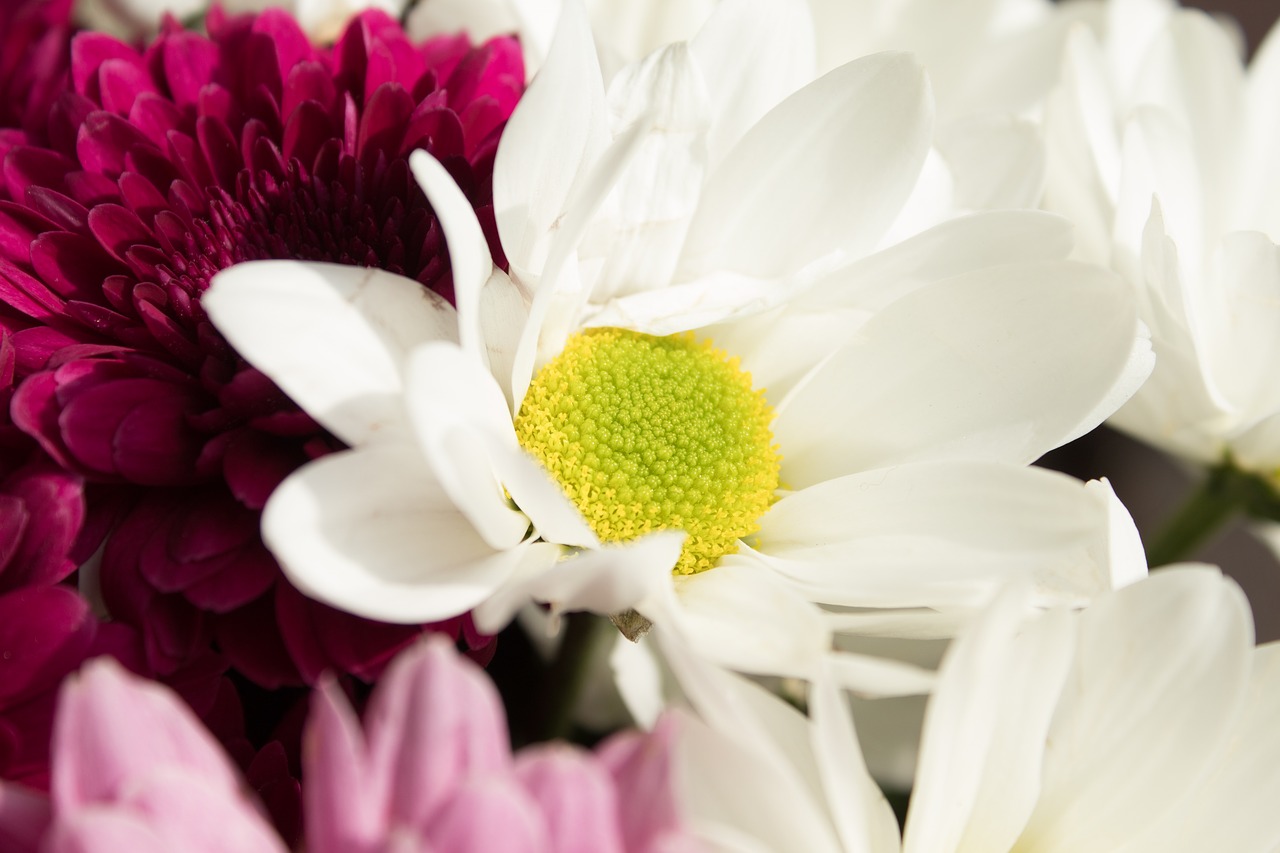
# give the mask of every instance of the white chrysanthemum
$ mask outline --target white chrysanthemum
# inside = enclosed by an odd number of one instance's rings
[[[724,849],[953,853],[1104,851],[1111,853],[1273,850],[1280,841],[1273,805],[1280,794],[1280,732],[1273,723],[1280,708],[1280,643],[1253,647],[1251,618],[1241,590],[1210,567],[1171,569],[1100,599],[1079,614],[1060,610],[1030,615],[1024,591],[1008,590],[956,640],[943,663],[926,719],[919,767],[901,846],[893,817],[865,771],[846,709],[829,680],[820,678],[810,697],[811,721],[760,688],[684,654],[679,643],[664,643],[696,710],[711,725],[685,742],[683,760],[691,813],[705,835]]]
[[[634,607],[652,620],[678,619],[710,656],[745,670],[808,675],[829,646],[830,621],[816,605],[953,610],[984,601],[1009,576],[1031,576],[1045,601],[1083,601],[1118,582],[1111,551],[1137,547],[1131,523],[1107,488],[1020,466],[1094,426],[1120,403],[1151,367],[1127,294],[1108,274],[1063,260],[1071,240],[1061,219],[1027,211],[964,216],[894,245],[887,235],[906,207],[929,145],[930,102],[922,71],[908,56],[887,53],[845,65],[794,93],[774,76],[802,63],[784,52],[743,63],[734,46],[761,38],[751,2],[725,2],[691,44],[675,44],[618,73],[606,94],[584,15],[570,5],[549,58],[508,124],[494,171],[495,210],[511,276],[495,270],[471,208],[440,164],[419,153],[411,163],[449,238],[458,310],[386,272],[280,262],[242,265],[217,276],[205,303],[214,321],[243,354],[353,449],[311,463],[284,482],[265,511],[263,534],[296,585],[335,606],[387,621],[429,621],[473,609],[480,627],[497,629],[526,598],[611,613]],[[862,614],[844,614],[838,625],[858,628]]]
[[[1049,104],[1047,116],[1051,161],[1048,206],[1070,216],[1079,225],[1082,254],[1119,270],[1134,287],[1159,360],[1151,379],[1111,423],[1171,453],[1200,462],[1219,463],[1229,453],[1239,466],[1270,477],[1280,468],[1280,385],[1273,379],[1280,338],[1280,171],[1275,154],[1280,138],[1276,106],[1280,91],[1280,37],[1273,33],[1246,70],[1234,34],[1200,11],[1182,10],[1166,0],[1112,0],[1102,41],[1085,29],[1073,34],[1062,87]]]

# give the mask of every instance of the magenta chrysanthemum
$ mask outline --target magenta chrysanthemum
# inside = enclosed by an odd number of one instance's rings
[[[286,584],[258,536],[258,513],[279,480],[304,461],[337,448],[337,443],[234,352],[206,320],[198,299],[214,273],[240,261],[274,258],[320,260],[393,270],[449,297],[451,278],[441,230],[407,166],[408,153],[423,147],[448,166],[485,223],[492,223],[490,176],[498,136],[524,84],[519,47],[509,38],[474,47],[462,36],[413,45],[394,21],[373,11],[355,19],[331,49],[315,48],[286,13],[230,17],[213,10],[206,37],[170,26],[143,51],[97,33],[82,33],[71,41],[71,87],[55,100],[42,133],[12,130],[0,135],[0,328],[8,329],[15,358],[12,420],[63,468],[88,480],[93,528],[111,531],[102,558],[102,593],[112,615],[143,630],[149,664],[162,674],[179,668],[215,644],[249,677],[268,685],[313,678],[326,667],[370,677],[420,629],[365,622],[310,602]],[[438,628],[480,643],[463,619]]]

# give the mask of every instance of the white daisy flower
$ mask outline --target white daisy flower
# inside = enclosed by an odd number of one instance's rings
[[[829,679],[819,679],[810,697],[811,721],[758,687],[691,657],[675,642],[664,643],[694,706],[708,726],[684,742],[682,760],[691,811],[704,836],[724,850],[835,850],[876,852],[1139,851],[1273,850],[1280,841],[1273,805],[1280,794],[1280,733],[1273,723],[1280,708],[1280,643],[1254,647],[1250,609],[1238,587],[1210,567],[1182,567],[1104,596],[1079,614],[1059,609],[1030,616],[1024,591],[1008,590],[955,641],[944,662],[926,717],[920,761],[902,841],[891,812],[867,775],[845,707]]]
[[[441,165],[420,153],[411,162],[444,227],[452,255],[457,311],[412,282],[378,271],[281,262],[242,265],[217,276],[204,305],[233,345],[353,449],[310,463],[281,485],[264,513],[264,537],[298,587],[335,606],[381,620],[421,622],[473,609],[481,629],[497,630],[528,597],[566,608],[679,620],[712,657],[743,670],[808,676],[829,647],[832,623],[817,605],[955,610],[983,602],[1009,576],[1032,576],[1044,602],[1079,602],[1122,581],[1113,552],[1138,548],[1131,523],[1107,488],[1020,466],[1098,424],[1151,369],[1128,294],[1105,272],[1062,260],[1071,243],[1065,223],[1044,213],[1006,212],[966,216],[887,247],[929,148],[930,102],[922,70],[904,54],[877,55],[842,67],[775,104],[784,88],[754,85],[766,60],[730,62],[751,5],[726,2],[691,44],[676,44],[617,74],[606,96],[585,16],[570,5],[549,58],[508,124],[494,171],[495,212],[511,275],[495,270],[472,210]],[[883,689],[909,692],[923,685],[914,675]],[[843,614],[837,627],[857,626],[861,614]]]
[[[1159,361],[1151,379],[1110,423],[1174,455],[1214,465],[1229,457],[1242,468],[1270,477],[1280,468],[1280,387],[1272,376],[1280,342],[1280,174],[1274,154],[1280,138],[1276,107],[1280,91],[1280,38],[1274,30],[1248,68],[1243,67],[1235,34],[1202,12],[1182,9],[1165,0],[1112,0],[1102,40],[1086,29],[1074,33],[1064,70],[1064,82],[1047,107],[1051,166],[1047,206],[1070,216],[1080,229],[1080,254],[1119,270],[1134,288]]]

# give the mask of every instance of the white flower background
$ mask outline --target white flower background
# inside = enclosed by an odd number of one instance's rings
[[[1048,454],[1040,463],[1084,479],[1106,476],[1147,540],[1154,536],[1190,493],[1199,474],[1179,466],[1169,456],[1105,426],[1086,437]],[[1244,520],[1236,520],[1202,546],[1190,559],[1216,564],[1240,583],[1253,607],[1258,643],[1280,639],[1280,561]],[[1280,14],[1277,4],[1255,0],[1184,0],[1183,5],[1236,19],[1251,57]]]

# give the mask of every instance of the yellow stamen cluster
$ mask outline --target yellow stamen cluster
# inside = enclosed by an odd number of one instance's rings
[[[780,458],[770,432],[773,411],[735,359],[688,334],[659,337],[613,328],[600,328],[573,335],[559,356],[543,367],[532,382],[514,426],[521,444],[552,473],[604,542],[625,541],[656,530],[680,529],[688,535],[675,572],[689,575],[712,567],[721,556],[737,551],[739,539],[755,532],[778,487]]]

